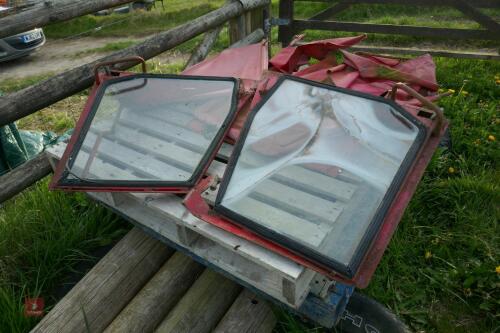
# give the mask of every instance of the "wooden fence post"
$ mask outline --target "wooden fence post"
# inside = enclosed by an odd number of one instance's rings
[[[282,43],[282,47],[286,47],[292,40],[294,35],[293,24],[294,0],[280,0],[279,5],[279,20],[287,20],[289,24],[283,25],[279,25],[278,41]]]
[[[157,34],[140,43],[119,51],[90,63],[79,66],[21,90],[0,97],[0,126],[7,124],[30,114],[78,92],[92,85],[94,81],[93,68],[97,63],[136,55],[149,59],[178,45],[198,35],[225,23],[225,22],[242,14],[246,11],[251,11],[257,8],[267,6],[270,0],[241,0],[237,2],[226,4],[220,8],[169,30]],[[137,64],[132,62],[127,64],[117,65],[117,69],[125,69]]]
[[[252,10],[248,11],[237,17],[229,21],[229,36],[230,44],[233,44],[244,38],[254,31],[258,29],[264,29],[264,11],[266,8],[259,7]],[[231,0],[229,2],[236,2],[239,0]]]
[[[247,35],[246,24],[246,15],[244,14],[232,19],[228,22],[229,43],[232,44],[243,38]],[[228,2],[238,2],[238,0],[228,0]]]

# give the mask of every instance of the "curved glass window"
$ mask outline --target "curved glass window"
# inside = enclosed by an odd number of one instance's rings
[[[425,136],[425,129],[397,105],[384,99],[290,77],[283,77],[252,114],[236,148],[218,194],[216,205],[217,210],[231,219],[291,250],[347,276],[352,277],[378,229]]]
[[[90,111],[81,129],[76,134],[78,138],[65,165],[65,170],[57,185],[75,188],[94,187],[116,189],[121,187],[144,188],[156,190],[167,190],[171,187],[180,187],[189,188],[199,179],[215,152],[234,116],[236,104],[237,81],[229,78],[195,77],[140,74],[105,81],[100,86]]]

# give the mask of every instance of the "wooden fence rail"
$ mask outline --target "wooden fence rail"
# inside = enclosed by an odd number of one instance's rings
[[[101,10],[132,2],[134,0],[79,0],[77,1],[45,1],[36,6],[31,9],[23,11],[17,14],[7,16],[0,19],[0,38],[2,38],[27,31],[34,28],[57,22],[64,21],[87,14],[94,13]]]
[[[229,3],[196,19],[161,33],[147,39],[143,42],[99,59],[95,61],[75,68],[52,77],[46,80],[16,92],[0,97],[0,126],[13,122],[91,86],[94,80],[93,69],[96,63],[133,56],[139,56],[145,59],[149,59],[159,54],[175,47],[197,36],[249,11],[269,5],[269,0],[242,0]],[[124,69],[132,67],[138,63],[132,62],[118,65],[117,69]]]
[[[156,35],[138,44],[95,61],[67,71],[14,93],[0,97],[0,126],[8,124],[76,93],[90,86],[94,81],[93,68],[98,62],[121,58],[132,55],[139,55],[145,59],[149,59],[205,32],[208,34],[195,51],[196,59],[189,62],[191,64],[201,61],[206,57],[211,46],[205,44],[208,38],[213,45],[214,39],[210,37],[212,29],[216,29],[230,20],[250,11],[260,10],[267,10],[270,0],[243,0],[227,4],[220,8],[202,16],[192,21]],[[25,163],[14,170],[0,177],[0,203],[4,202],[46,176],[52,171],[47,159],[43,153],[35,158]],[[239,35],[243,38],[229,47],[238,47],[258,42],[264,38],[264,31],[258,28],[251,33]],[[135,63],[117,65],[117,69],[124,69],[134,66]]]
[[[350,0],[338,1],[322,11],[307,19],[295,19],[294,14],[294,2],[305,2],[313,0],[280,0],[279,13],[281,24],[279,28],[279,41],[284,45],[288,45],[295,34],[308,29],[319,30],[372,33],[391,34],[425,37],[434,37],[454,39],[487,40],[500,41],[500,24],[491,17],[478,9],[481,8],[489,8],[500,9],[500,1],[481,0],[477,1],[452,0]],[[334,16],[356,4],[388,4],[411,5],[440,6],[451,7],[461,12],[467,17],[480,24],[485,29],[468,29],[440,28],[421,26],[364,23],[356,22],[347,22],[332,20]],[[500,54],[496,53],[472,52],[447,52],[439,49],[439,55],[488,59],[500,59]],[[384,50],[388,53],[398,53],[399,48],[395,47]],[[406,48],[405,53],[411,52],[411,49]],[[323,2],[332,2],[328,1],[319,0]],[[432,54],[432,50],[427,51]]]

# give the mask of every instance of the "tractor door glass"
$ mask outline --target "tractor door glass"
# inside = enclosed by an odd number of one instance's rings
[[[295,252],[346,275],[353,275],[357,264],[362,257],[378,229],[390,203],[416,154],[424,130],[412,118],[396,105],[382,99],[289,77],[281,80],[263,103],[252,115],[235,151],[235,155],[223,180],[216,204],[216,209],[233,220]]]
[[[217,145],[223,138],[226,129],[234,115],[236,87],[238,83],[232,79],[160,76],[146,74],[105,81],[100,88],[90,113],[80,133],[79,138],[67,163],[65,176],[62,183],[67,185],[134,186],[150,186],[159,187],[173,185],[192,185],[213,154]]]

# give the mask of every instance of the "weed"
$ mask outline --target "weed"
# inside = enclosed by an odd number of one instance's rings
[[[44,180],[5,204],[0,211],[0,326],[3,332],[27,332],[37,320],[24,317],[22,303],[25,297],[44,297],[50,308],[54,301],[49,293],[61,283],[61,279],[79,262],[90,259],[87,254],[91,249],[107,244],[121,237],[128,226],[107,209],[87,199],[84,194],[70,194],[59,192],[48,192],[48,180]]]
[[[443,88],[454,90],[454,94],[440,102],[451,125],[452,149],[436,152],[368,289],[364,292],[392,309],[414,330],[433,332],[489,332],[499,328],[500,275],[497,271],[500,257],[499,220],[500,185],[499,167],[500,87],[497,82],[500,77],[500,64],[496,62],[437,58],[437,77]],[[6,204],[0,211],[0,326],[7,331],[24,332],[34,325],[36,319],[25,318],[22,314],[24,296],[45,296],[64,274],[77,262],[87,257],[88,250],[117,238],[124,232],[123,224],[112,214],[78,194],[70,195],[47,191],[46,179]],[[91,30],[95,36],[114,36],[145,35],[172,27],[209,11],[220,5],[223,1],[202,1],[190,2],[171,0],[164,11],[158,8],[152,12],[103,17],[86,16],[66,23],[55,24],[45,29],[49,38],[61,38]],[[456,11],[439,8],[374,5],[355,5],[336,16],[340,20],[393,24],[442,25],[460,28],[476,26]],[[72,125],[82,108],[85,98],[84,93],[69,98],[43,111],[26,118],[18,123],[24,128],[62,130]],[[181,71],[187,55],[201,39],[199,36],[170,51],[175,60],[171,62],[156,60],[148,61],[149,71],[157,73],[177,73]],[[324,332],[320,329],[307,328],[296,317],[279,310],[276,332]],[[371,35],[367,43],[420,46],[424,39],[408,36]],[[309,2],[295,6],[297,17],[310,17],[328,5],[323,3]],[[17,90],[43,78],[43,76],[0,83],[0,91],[7,92]],[[307,31],[307,40],[347,35],[340,32]],[[213,52],[221,50],[228,45],[227,30],[223,30]],[[124,48],[126,44],[105,45],[106,51]],[[467,47],[490,46],[491,42],[472,42]],[[122,20],[126,20],[96,31],[97,27]],[[499,17],[498,12],[489,9],[487,13]],[[273,1],[273,11],[277,14],[277,1]],[[273,28],[272,39],[276,40],[277,30]],[[272,44],[272,53],[276,52],[279,46]],[[449,41],[439,42],[450,47]]]
[[[135,44],[137,42],[130,40],[124,40],[126,41],[121,41],[108,43],[101,47],[89,49],[82,51],[78,52],[72,56],[77,58],[81,57],[85,55],[97,53],[104,53],[122,50]]]

